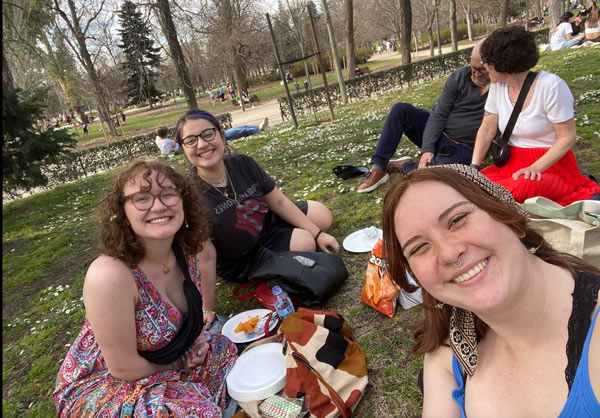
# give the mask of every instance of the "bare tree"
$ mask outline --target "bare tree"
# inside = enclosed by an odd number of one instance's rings
[[[499,22],[498,22],[500,27],[505,27],[507,23],[508,17],[509,0],[500,0],[500,7]]]
[[[177,74],[180,81],[180,84],[186,98],[187,104],[189,109],[197,108],[197,102],[194,90],[191,81],[188,68],[185,59],[177,34],[170,7],[168,0],[155,0],[154,7],[159,19],[163,33],[167,40],[171,57],[177,70]]]
[[[473,35],[473,23],[472,4],[472,0],[463,0],[460,2],[463,8],[463,10],[465,14],[467,26],[468,35],[468,39],[472,42],[474,38]]]
[[[411,62],[410,48],[412,27],[412,10],[410,0],[386,0],[376,1],[372,0],[371,5],[372,6],[370,15],[366,17],[372,24],[384,29],[390,34],[395,34],[399,40],[402,51],[402,63],[407,63]]]
[[[347,78],[351,79],[355,77],[354,69],[356,64],[355,55],[354,33],[353,16],[353,0],[345,0],[345,6],[346,14],[345,12],[346,34],[346,48]]]
[[[77,44],[78,52],[77,56],[87,73],[89,79],[92,84],[100,114],[107,123],[109,129],[110,135],[117,136],[117,133],[112,123],[108,106],[99,78],[86,43],[86,38],[91,26],[94,25],[102,11],[105,4],[105,0],[100,0],[99,4],[95,5],[88,1],[83,7],[77,8],[74,0],[66,0],[66,11],[61,0],[54,0],[54,9],[61,18],[75,39]]]

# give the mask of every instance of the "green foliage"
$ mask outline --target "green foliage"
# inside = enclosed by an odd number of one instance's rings
[[[27,93],[17,89],[5,89],[3,91],[2,122],[3,148],[2,153],[3,191],[13,196],[19,194],[19,189],[29,189],[47,184],[47,178],[43,175],[41,167],[50,157],[68,153],[67,149],[75,146],[76,140],[69,134],[61,130],[55,131],[51,128],[44,131],[38,131],[34,129],[34,125],[43,115],[46,93],[46,89],[36,89]]]
[[[124,2],[118,15],[120,23],[122,27],[119,31],[121,38],[121,42],[118,46],[122,49],[125,55],[125,61],[122,65],[123,70],[128,75],[127,84],[128,94],[132,103],[135,103],[158,96],[159,94],[154,85],[156,74],[155,68],[158,66],[160,58],[159,52],[159,48],[154,47],[154,42],[149,35],[150,31],[147,23],[143,20],[141,12],[137,11],[137,6],[129,0]]]
[[[458,41],[468,39],[468,28],[466,24],[457,24]],[[473,37],[478,37],[487,33],[487,25],[478,23],[473,25]],[[447,44],[451,42],[451,35],[450,28],[440,30],[440,44]],[[429,48],[429,38],[426,33],[419,36],[419,49]],[[434,46],[437,46],[437,33],[435,30],[433,33],[433,40]],[[411,50],[414,49],[414,38],[411,42]]]

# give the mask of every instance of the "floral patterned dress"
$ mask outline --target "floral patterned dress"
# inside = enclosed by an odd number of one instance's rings
[[[59,371],[53,396],[59,417],[165,417],[169,416],[184,417],[221,417],[221,412],[225,405],[226,377],[237,359],[237,351],[235,345],[223,335],[213,336],[205,363],[190,371],[180,370],[165,370],[135,381],[127,381],[114,378],[109,372],[86,316],[82,329],[67,354]],[[165,301],[140,269],[136,267],[131,269],[138,288],[139,296],[135,311],[137,346],[139,350],[157,350],[168,344],[177,333],[184,318],[176,308]],[[188,261],[190,275],[195,284],[200,288],[199,274],[196,260],[193,256]]]

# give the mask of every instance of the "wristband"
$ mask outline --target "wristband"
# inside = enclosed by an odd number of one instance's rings
[[[216,312],[212,310],[202,310],[203,314],[212,315],[216,315]]]
[[[470,165],[471,168],[476,168],[474,169],[480,170],[480,165],[474,164],[473,163],[471,164]]]
[[[315,239],[315,243],[318,239],[318,238],[323,231],[321,230],[319,230],[319,231],[316,235],[314,239]]]

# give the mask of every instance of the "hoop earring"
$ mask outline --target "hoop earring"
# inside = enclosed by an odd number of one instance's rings
[[[186,218],[184,216],[185,228],[188,229],[189,227],[189,225]]]
[[[437,302],[439,303],[436,303],[435,308],[439,310],[442,310],[445,304],[446,303],[441,302]]]
[[[542,236],[542,241],[540,243],[537,247],[533,247],[533,246],[528,249],[528,251],[532,254],[536,254],[540,247],[543,245],[544,241],[543,237]]]

